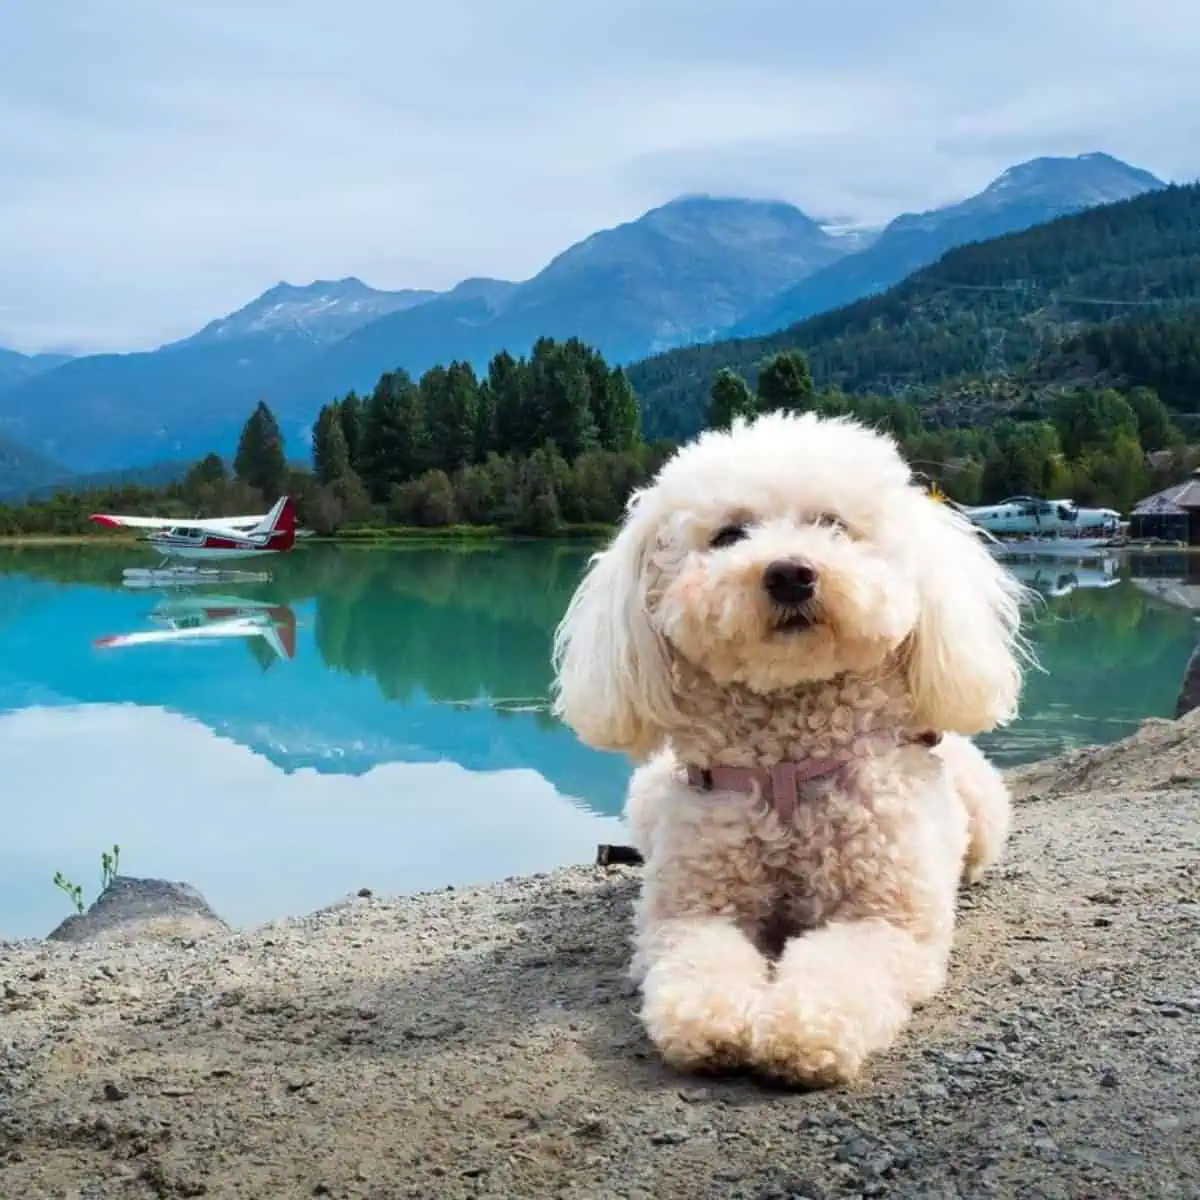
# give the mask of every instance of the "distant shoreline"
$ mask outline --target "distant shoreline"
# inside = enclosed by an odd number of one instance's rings
[[[586,540],[610,536],[616,527],[603,524],[564,524],[555,533],[542,535],[517,533],[495,526],[456,525],[437,527],[391,526],[352,528],[328,535],[310,535],[304,541],[323,544],[359,544],[372,545],[396,542],[431,541],[526,541],[553,542]]]
[[[539,535],[514,533],[497,526],[458,525],[439,527],[387,526],[348,529],[337,533],[308,535],[297,542],[298,548],[308,544],[377,547],[400,543],[452,541],[458,543],[528,541],[546,542],[583,541],[611,536],[615,527],[601,524],[570,524],[562,526],[555,534]],[[124,546],[145,544],[133,534],[112,534],[98,531],[94,533],[61,534],[21,534],[0,536],[0,548],[95,546]]]
[[[66,534],[62,535],[42,534],[0,535],[0,547],[7,548],[80,546],[105,545],[123,546],[137,544],[137,538],[132,535],[97,533],[93,534]]]

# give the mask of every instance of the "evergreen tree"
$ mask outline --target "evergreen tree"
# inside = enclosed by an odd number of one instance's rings
[[[328,484],[345,477],[351,470],[349,453],[345,438],[341,407],[337,401],[322,408],[314,425],[313,436],[313,454],[314,472],[319,484]]]
[[[815,389],[808,361],[800,351],[790,350],[775,355],[764,363],[759,373],[757,391],[757,408],[763,413],[781,410],[787,412],[798,413],[810,410],[814,406]]]
[[[267,405],[261,400],[243,428],[234,462],[235,474],[237,479],[257,489],[268,503],[274,503],[283,493],[287,477],[287,466],[283,437],[275,417]]]
[[[428,466],[427,437],[419,389],[406,371],[398,370],[381,376],[365,407],[363,421],[360,474],[371,496],[378,502],[387,502],[393,486],[415,478]]]
[[[522,440],[516,448],[518,453],[530,453],[544,442],[546,438],[555,436],[556,419],[553,410],[563,358],[561,346],[553,339],[542,337],[535,342],[527,362],[523,362],[525,381],[523,401]]]
[[[525,402],[528,379],[527,365],[517,362],[507,351],[501,351],[493,357],[489,365],[486,387],[494,413],[494,439],[491,446],[498,454],[505,455],[528,450],[536,443],[531,439]]]
[[[357,473],[360,468],[360,463],[364,415],[364,405],[356,392],[351,390],[341,402],[339,414],[350,467]]]
[[[640,411],[636,396],[627,377],[620,368],[607,369],[603,359],[596,356],[603,370],[590,372],[593,403],[593,411],[599,448],[617,453],[630,452],[640,439]]]
[[[569,461],[596,446],[596,428],[592,413],[591,387],[586,364],[578,354],[565,347],[558,347],[555,351],[542,378],[538,380],[546,388],[544,403],[545,421],[543,436],[553,442]]]
[[[482,463],[495,444],[496,440],[496,420],[495,397],[486,379],[477,383],[474,443],[472,461],[476,463]]]
[[[731,428],[734,419],[738,417],[752,417],[756,411],[755,399],[747,383],[739,374],[728,368],[721,368],[717,373],[711,388],[706,424],[712,429],[725,430]]]
[[[479,385],[473,370],[468,363],[455,361],[448,368],[436,366],[425,373],[420,382],[421,399],[426,418],[431,460],[435,467],[446,472],[452,472],[474,461],[478,436]]]

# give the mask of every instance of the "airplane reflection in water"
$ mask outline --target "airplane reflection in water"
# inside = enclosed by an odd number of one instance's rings
[[[1052,598],[1065,596],[1077,590],[1088,589],[1104,589],[1115,586],[1120,582],[1117,558],[1108,557],[1095,560],[1085,566],[1081,564],[1065,568],[1050,562],[1009,562],[1004,565],[1026,586]]]
[[[293,660],[296,652],[296,616],[290,605],[233,596],[211,595],[184,595],[165,598],[149,614],[149,620],[162,628],[101,637],[95,641],[96,648],[107,649],[166,643],[209,643],[232,639],[250,639],[252,650],[257,646],[265,647],[269,655],[265,661],[254,654],[265,667],[278,660]]]

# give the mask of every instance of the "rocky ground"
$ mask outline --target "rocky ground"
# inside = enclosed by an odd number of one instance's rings
[[[1012,777],[1021,801],[1007,865],[964,899],[951,988],[919,1014],[902,1044],[853,1089],[804,1095],[769,1091],[752,1081],[687,1078],[660,1067],[635,1021],[635,999],[625,979],[625,935],[637,869],[580,868],[468,892],[447,891],[396,902],[363,896],[307,918],[231,934],[195,906],[131,937],[96,941],[97,928],[76,928],[85,941],[0,946],[0,1198],[280,1197],[539,1197],[606,1198],[1045,1197],[1104,1200],[1200,1196],[1200,711],[1179,722],[1151,722],[1129,742],[1023,770]]]

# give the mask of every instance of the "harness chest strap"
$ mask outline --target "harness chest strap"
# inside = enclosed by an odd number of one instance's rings
[[[834,775],[849,765],[846,761],[830,758],[814,758],[797,761],[784,761],[769,767],[758,768],[718,765],[706,768],[693,765],[687,766],[687,779],[691,786],[704,791],[720,790],[748,794],[760,793],[764,801],[785,821],[791,818],[800,800],[804,784]],[[908,741],[931,748],[941,742],[941,734],[931,731],[909,736]]]

